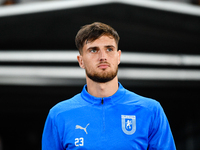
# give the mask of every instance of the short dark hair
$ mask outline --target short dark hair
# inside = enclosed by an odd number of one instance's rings
[[[118,45],[120,37],[119,36],[116,30],[115,30],[110,26],[106,24],[99,22],[94,22],[94,23],[83,26],[78,32],[75,38],[75,42],[76,46],[78,49],[80,54],[82,54],[82,49],[84,45],[85,40],[86,41],[91,41],[91,42],[95,40],[104,35],[111,36],[114,38],[117,44]]]

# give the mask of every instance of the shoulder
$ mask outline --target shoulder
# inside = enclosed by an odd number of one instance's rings
[[[133,105],[137,107],[142,107],[140,108],[148,109],[150,111],[157,111],[158,109],[162,109],[161,105],[160,104],[157,100],[150,98],[142,96],[128,90],[126,90],[126,95],[125,93],[126,100],[123,102],[127,105]]]
[[[82,98],[80,93],[71,98],[60,102],[58,103],[50,109],[49,114],[51,117],[55,117],[60,114],[76,109],[84,106],[87,105],[85,101]]]

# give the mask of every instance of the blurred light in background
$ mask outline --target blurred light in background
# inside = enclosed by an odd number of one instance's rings
[[[3,5],[9,5],[21,3],[28,3],[32,2],[33,4],[33,2],[46,1],[57,1],[55,0],[0,0],[0,4]],[[189,3],[193,4],[200,5],[200,0],[166,0],[164,1],[178,2],[185,3]],[[164,0],[159,0],[162,1]],[[64,0],[66,1],[68,0]]]
[[[77,0],[71,1],[73,0],[58,0],[60,1],[54,0],[5,0],[5,2],[1,2],[4,0],[0,0],[0,1],[2,4],[2,6],[8,5],[13,5],[14,6],[10,7],[2,7],[0,10],[0,16],[4,16],[15,15],[26,13],[32,13],[41,11],[45,11],[63,9],[71,8],[76,7],[86,6],[90,5],[90,6],[94,5],[118,2],[130,5],[130,4],[134,5],[139,6],[156,9],[161,10],[172,11],[180,13],[185,13],[193,15],[200,15],[198,7],[197,8],[193,7],[196,6],[190,7],[193,2],[194,1],[198,1],[193,4],[197,4],[200,5],[200,0],[188,0],[187,3],[183,3],[186,1],[172,0],[160,0],[160,3],[159,0],[140,0],[142,1],[134,0],[122,0],[124,1],[118,0],[98,0],[94,1],[88,0],[83,1]],[[18,5],[14,5],[12,4],[16,4]],[[28,5],[23,5],[26,4]]]
[[[14,62],[15,63],[19,62],[26,63],[34,62],[41,63],[76,63],[76,66],[18,66],[0,66],[0,84],[29,84],[40,85],[53,84],[57,83],[59,85],[60,83],[53,80],[54,79],[58,79],[60,78],[69,80],[78,78],[84,80],[85,76],[84,70],[79,67],[76,58],[79,52],[75,51],[16,51],[0,51],[0,63],[7,62]],[[163,66],[168,65],[171,67],[175,66],[179,66],[183,67],[185,66],[196,67],[200,67],[200,55],[184,55],[166,54],[138,53],[122,52],[121,60],[121,64],[132,64],[132,67],[127,67],[119,68],[119,79],[127,79],[160,80],[200,80],[200,70],[196,69],[188,69],[178,68],[174,69],[166,68],[167,69],[161,68],[134,68],[134,64],[137,65],[152,65]],[[63,84],[67,84],[64,81]],[[49,80],[50,77],[52,80]],[[43,82],[40,81],[43,79]],[[72,84],[75,82],[71,82]]]

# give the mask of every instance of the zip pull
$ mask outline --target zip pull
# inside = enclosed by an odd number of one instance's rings
[[[104,101],[102,97],[101,104],[104,104]]]

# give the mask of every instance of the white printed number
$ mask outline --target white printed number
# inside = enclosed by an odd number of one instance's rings
[[[84,139],[82,138],[76,138],[75,141],[75,146],[83,146],[84,144]]]

